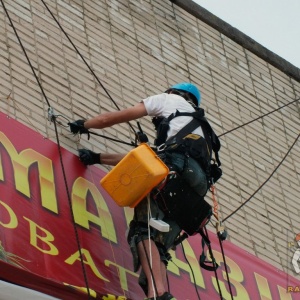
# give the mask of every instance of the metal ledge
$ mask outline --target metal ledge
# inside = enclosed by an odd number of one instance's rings
[[[295,66],[276,54],[260,44],[248,36],[219,18],[191,0],[170,0],[170,1],[200,20],[207,24],[218,31],[223,34],[268,63],[272,65],[297,81],[300,82],[300,69]]]

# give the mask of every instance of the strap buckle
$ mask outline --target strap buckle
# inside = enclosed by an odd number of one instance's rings
[[[164,143],[160,145],[157,147],[157,152],[161,152],[165,150],[166,148],[166,144]]]

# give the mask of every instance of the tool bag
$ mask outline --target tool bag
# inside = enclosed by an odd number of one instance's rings
[[[159,206],[162,211],[176,222],[187,234],[192,235],[194,234],[207,223],[212,215],[212,207],[198,194],[193,190],[179,174],[173,173],[168,176],[165,186],[156,194],[156,199]]]

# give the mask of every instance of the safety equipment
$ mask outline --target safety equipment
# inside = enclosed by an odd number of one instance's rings
[[[200,106],[201,98],[201,94],[199,90],[194,84],[185,82],[181,82],[183,83],[179,83],[172,86],[171,89],[174,89],[187,92],[193,95],[197,101],[197,105]]]
[[[180,175],[174,172],[168,176],[166,185],[160,190],[154,190],[156,193],[156,200],[158,205],[163,212],[177,223],[181,229],[183,229],[187,234],[192,235],[196,233],[201,228],[206,225],[212,215],[212,207],[200,195],[196,193]]]
[[[155,123],[157,133],[157,137],[155,141],[158,151],[164,145],[163,152],[171,152],[173,151],[185,154],[194,158],[200,165],[205,172],[210,185],[216,182],[222,175],[221,164],[218,153],[221,146],[219,139],[205,117],[205,113],[203,109],[197,108],[195,112],[190,113],[177,111],[166,118],[161,118],[160,120],[156,120]],[[193,117],[193,120],[180,130],[176,135],[171,137],[166,142],[167,136],[167,132],[169,129],[169,124],[172,119],[179,116],[189,116]],[[205,139],[195,134],[191,134],[199,125],[202,128]],[[212,158],[212,153],[214,153],[215,159]]]
[[[78,150],[79,154],[79,158],[81,162],[85,165],[101,164],[101,160],[100,155],[101,155],[100,153],[96,153],[90,150],[84,149],[80,149]]]
[[[76,133],[83,134],[88,134],[88,139],[89,137],[89,133],[88,128],[87,130],[84,126],[85,120],[77,120],[71,123],[68,123],[69,127],[70,125],[70,131],[74,134],[78,134]]]

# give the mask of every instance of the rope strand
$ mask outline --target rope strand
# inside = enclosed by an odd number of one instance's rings
[[[270,179],[278,169],[284,161],[298,140],[300,136],[300,133],[299,133],[292,145],[288,150],[287,152],[283,158],[276,167],[270,175],[249,198],[238,207],[238,208],[225,218],[224,217],[223,222],[227,220],[238,211],[252,199],[255,195]]]
[[[94,71],[80,52],[69,36],[59,22],[47,5],[44,0],[41,0],[44,5],[50,14],[53,19],[59,27],[71,44],[76,52],[80,57],[88,68],[98,83],[103,89],[108,97],[113,103],[118,110],[120,110],[119,106],[117,104],[111,96],[107,89],[105,87],[102,83],[97,76]],[[137,134],[136,131],[132,125],[128,122],[127,122],[131,129],[134,133],[135,135]]]
[[[62,158],[61,148],[58,133],[56,123],[54,118],[54,125],[57,143],[60,161],[60,163],[63,175],[66,191],[72,217],[74,231],[76,239],[76,241],[79,253],[81,264],[84,280],[87,289],[88,297],[89,300],[91,298],[86,271],[84,266],[80,243],[77,229],[75,224],[75,220],[71,203],[71,200],[69,191],[67,183],[65,170]],[[12,21],[4,3],[3,0],[1,0],[2,5],[5,12],[9,20],[12,27],[21,47],[24,54],[39,86],[44,97],[47,103],[49,108],[51,107],[48,99],[36,73],[27,54],[26,50],[23,45],[21,40],[15,27]]]
[[[221,137],[236,130],[252,123],[269,115],[275,112],[280,110],[285,107],[290,105],[300,100],[300,98],[298,98],[294,100],[293,101],[286,104],[265,114],[254,119],[250,121],[238,126],[238,127],[232,129],[224,133],[219,135],[218,137]]]
[[[230,292],[231,300],[234,300],[233,296],[232,287],[231,289],[231,284],[228,271],[226,260],[225,254],[221,238],[218,235],[219,244],[221,249],[223,261],[224,263],[225,271],[228,284],[229,290]]]

